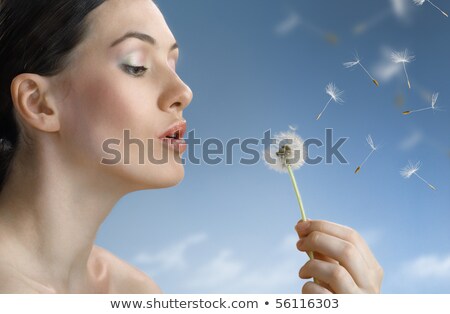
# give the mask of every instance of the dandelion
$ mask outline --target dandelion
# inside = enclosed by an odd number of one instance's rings
[[[343,63],[344,67],[349,68],[351,68],[358,65],[361,67],[372,80],[372,81],[376,86],[380,86],[378,82],[369,72],[362,64],[360,59],[357,54],[354,61],[347,62]]]
[[[359,172],[364,164],[368,161],[371,156],[378,148],[379,147],[375,146],[374,142],[371,136],[372,135],[368,135],[366,139],[367,142],[371,148],[371,151],[360,165],[361,166],[358,166],[354,173],[356,173],[355,174]]]
[[[290,125],[290,130],[285,132],[280,132],[274,136],[274,143],[264,152],[266,164],[272,169],[282,173],[289,173],[289,169],[296,170],[303,166],[305,161],[304,143],[301,137],[296,134],[294,129]]]
[[[341,103],[345,102],[339,97],[343,94],[343,91],[341,91],[336,87],[334,83],[329,83],[326,87],[326,92],[330,97],[330,99],[325,106],[321,113],[317,116],[316,120],[319,120],[327,108],[329,104],[333,101],[337,103]]]
[[[395,63],[401,63],[403,64],[403,68],[407,79],[409,89],[411,86],[408,74],[406,70],[406,63],[409,63],[414,60],[414,56],[410,55],[408,55],[408,52],[406,48],[404,51],[399,52],[393,51],[391,55],[391,60]]]
[[[406,179],[407,179],[414,175],[417,177],[429,186],[431,189],[436,190],[436,188],[420,176],[417,173],[420,168],[421,164],[421,162],[420,161],[415,164],[414,164],[410,161],[409,160],[409,164],[401,170],[400,175]]]
[[[428,2],[434,7],[441,12],[444,16],[448,17],[448,14],[442,10],[432,2],[429,0],[413,0],[413,1],[416,5],[421,6],[426,2]]]
[[[306,153],[304,149],[304,143],[302,138],[293,131],[291,131],[281,132],[274,136],[274,141],[264,153],[266,165],[271,169],[283,173],[288,173],[291,179],[300,209],[302,220],[306,221],[307,219],[303,204],[293,171],[298,169],[304,165],[306,157]],[[314,258],[313,252],[308,252],[308,256],[312,259]]]
[[[430,110],[430,109],[434,111],[437,110],[439,110],[437,106],[436,105],[439,94],[440,93],[433,93],[433,95],[431,97],[431,106],[429,107],[424,108],[415,110],[405,111],[404,110],[403,115],[409,115],[416,112],[422,112],[420,111]]]

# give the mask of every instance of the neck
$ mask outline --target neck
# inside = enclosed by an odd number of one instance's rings
[[[55,291],[68,292],[79,291],[88,284],[89,278],[87,264],[99,227],[121,197],[127,193],[123,186],[112,178],[100,175],[98,165],[89,167],[84,166],[74,167],[74,161],[64,158],[56,152],[18,154],[7,182],[0,196],[0,240],[6,248],[8,260],[13,261],[15,268],[29,278]],[[34,156],[25,160],[26,156]]]

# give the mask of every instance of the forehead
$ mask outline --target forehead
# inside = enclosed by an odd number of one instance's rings
[[[166,23],[162,14],[154,2],[150,0],[108,0],[88,15],[87,22],[89,26],[87,35],[84,41],[84,46],[95,46],[97,50],[101,45],[107,49],[113,41],[124,35],[125,33],[133,31],[145,33],[153,37],[160,46],[167,46],[172,45],[175,41],[174,37]]]

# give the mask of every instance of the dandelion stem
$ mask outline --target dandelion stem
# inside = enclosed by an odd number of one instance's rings
[[[448,14],[442,10],[437,6],[429,0],[426,1],[428,2],[434,7],[441,12],[444,16],[448,17]]]
[[[291,168],[289,164],[286,164],[286,166],[288,170],[296,195],[300,209],[302,218],[302,220],[306,221],[307,220],[306,213],[305,213],[302,201],[298,188],[295,177]]]
[[[362,167],[364,165],[374,152],[376,150],[372,150],[368,155],[365,160],[361,163],[360,167]]]
[[[434,109],[431,107],[426,107],[428,108],[424,108],[410,111],[410,113],[419,112],[427,110]]]
[[[413,174],[415,175],[430,187],[431,189],[436,190],[437,190],[437,189],[423,178],[416,173]]]
[[[378,82],[369,72],[361,63],[361,62],[358,63],[366,73],[372,80],[376,86],[379,86],[379,83]]]
[[[306,213],[305,213],[302,200],[301,197],[296,181],[295,177],[291,168],[289,164],[286,164],[287,169],[291,179],[298,202],[300,208],[302,219],[303,221],[307,221]],[[307,252],[308,255],[310,259],[314,259],[314,255],[313,252]],[[314,277],[314,282],[317,283],[316,277],[315,279]]]
[[[327,108],[330,103],[333,99],[332,96],[325,106],[321,113],[317,116],[316,120],[319,120]]]
[[[411,86],[408,74],[406,69],[405,62],[403,62],[403,66],[404,70],[407,80],[409,89],[411,89]]]

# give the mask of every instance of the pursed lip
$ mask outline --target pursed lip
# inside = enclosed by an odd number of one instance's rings
[[[182,121],[178,121],[171,125],[163,134],[158,137],[158,139],[163,139],[174,134],[177,134],[177,139],[181,139],[183,138],[187,128],[187,124],[186,120],[180,120]]]

